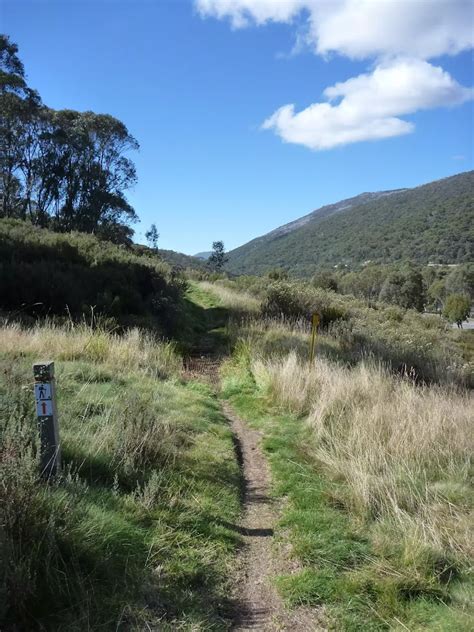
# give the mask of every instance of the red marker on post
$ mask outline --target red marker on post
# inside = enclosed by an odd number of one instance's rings
[[[40,436],[40,460],[41,474],[48,479],[58,473],[60,469],[60,453],[59,430],[56,403],[54,368],[54,362],[52,362],[34,364],[33,368],[35,383],[34,387],[36,406],[37,423]]]

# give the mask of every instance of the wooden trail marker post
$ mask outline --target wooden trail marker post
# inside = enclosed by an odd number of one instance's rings
[[[46,479],[59,473],[61,457],[60,453],[59,430],[56,402],[55,382],[54,373],[54,362],[47,362],[33,365],[33,371],[35,382],[34,387],[38,428],[40,437],[40,461],[41,473]]]
[[[315,313],[312,316],[312,331],[311,335],[310,354],[310,363],[313,363],[315,354],[315,350],[316,334],[318,326],[319,326],[320,320],[319,314]]]

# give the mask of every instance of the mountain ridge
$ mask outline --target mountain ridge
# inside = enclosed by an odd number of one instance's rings
[[[328,217],[353,207],[355,202],[360,205],[381,197],[407,190],[405,189],[396,189],[391,190],[372,192],[364,192],[350,198],[347,198],[338,202],[324,205],[299,218],[272,230],[264,236],[286,234],[307,224],[313,219],[319,219],[323,217]]]
[[[462,173],[415,187],[374,192],[366,192],[319,208],[248,242],[229,252],[228,271],[235,273],[264,273],[273,267],[281,267],[299,276],[308,276],[321,266],[347,265],[354,266],[369,260],[388,263],[407,259],[419,262],[456,263],[474,259],[474,236],[472,226],[474,222],[474,170]]]

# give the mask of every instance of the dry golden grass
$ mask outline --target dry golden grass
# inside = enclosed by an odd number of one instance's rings
[[[386,519],[410,547],[428,546],[439,551],[458,553],[467,559],[473,552],[469,527],[472,509],[470,505],[469,468],[474,445],[473,424],[474,397],[469,392],[440,387],[421,387],[391,376],[383,367],[362,363],[350,370],[320,359],[311,367],[292,353],[285,357],[253,361],[253,371],[258,385],[274,403],[296,414],[305,416],[315,438],[310,449],[317,463],[336,479],[346,481],[351,494],[345,501],[353,512],[364,518]]]
[[[45,323],[26,329],[14,323],[0,327],[0,349],[7,354],[19,352],[37,356],[38,360],[45,357],[61,360],[82,360],[109,364],[114,366],[117,371],[130,370],[141,370],[154,375],[169,376],[180,370],[181,362],[172,344],[158,341],[151,335],[136,328],[119,335],[103,330],[90,328],[84,325],[59,326]]]

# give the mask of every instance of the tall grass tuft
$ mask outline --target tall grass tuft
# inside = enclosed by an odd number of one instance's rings
[[[233,533],[211,526],[204,531],[199,525],[206,519],[208,504],[217,520],[233,522],[238,511],[238,477],[230,436],[209,392],[183,385],[177,378],[182,364],[173,347],[135,329],[120,335],[82,325],[64,327],[48,324],[26,329],[11,324],[0,328],[0,629],[42,630],[175,629],[189,621],[188,629],[212,629],[224,601],[225,569],[232,550]],[[48,484],[39,477],[38,442],[32,387],[32,363],[42,358],[55,360],[63,472]],[[220,476],[234,482],[223,489]],[[221,475],[213,477],[217,467]]]
[[[291,352],[286,358],[254,359],[253,372],[258,386],[274,404],[305,418],[312,435],[311,445],[307,448],[315,462],[335,480],[344,481],[347,492],[341,502],[363,521],[372,520],[391,528],[407,547],[425,547],[444,555],[453,555],[466,562],[473,553],[473,542],[468,530],[473,509],[469,505],[469,474],[474,445],[473,422],[474,398],[470,392],[437,386],[416,386],[411,380],[392,377],[383,366],[363,362],[352,369],[339,366],[319,358],[313,367]]]

